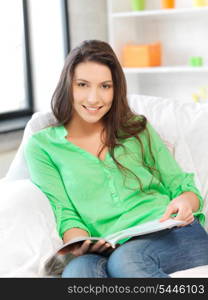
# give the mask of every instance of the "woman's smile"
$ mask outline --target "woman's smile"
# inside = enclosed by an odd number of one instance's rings
[[[99,112],[98,111],[104,106],[94,107],[87,106],[81,105],[84,107],[85,111],[86,111],[91,114],[95,114]]]

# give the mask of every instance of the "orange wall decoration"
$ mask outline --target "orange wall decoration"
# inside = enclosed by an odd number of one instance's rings
[[[135,44],[126,44],[123,49],[122,61],[122,65],[125,67],[145,67],[160,66],[161,64],[161,43],[157,42],[158,43],[150,44],[139,45]]]
[[[161,0],[161,7],[164,9],[168,9],[176,7],[175,6],[175,1],[173,0]]]

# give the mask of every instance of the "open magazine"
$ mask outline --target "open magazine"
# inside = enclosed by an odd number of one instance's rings
[[[85,241],[86,240],[91,240],[92,242],[96,242],[100,240],[104,240],[108,243],[114,248],[119,241],[123,239],[141,235],[143,235],[163,230],[165,229],[174,227],[185,223],[186,222],[172,219],[168,219],[167,221],[161,222],[158,220],[147,222],[143,224],[134,226],[129,228],[104,237],[77,237],[71,240],[60,247],[57,251],[60,254],[64,254],[70,251],[70,246],[75,243],[81,243]]]
[[[77,237],[64,244],[58,248],[54,254],[47,260],[45,266],[49,274],[52,269],[57,263],[59,260],[59,264],[64,264],[74,257],[70,253],[71,244],[72,246],[76,243],[80,243],[80,245],[86,240],[91,240],[92,242],[96,242],[100,240],[104,240],[112,246],[112,248],[116,248],[116,246],[120,240],[137,236],[144,235],[163,230],[172,228],[179,225],[185,224],[187,222],[171,219],[161,222],[158,220],[147,222],[143,224],[134,226],[132,227],[115,233],[104,237]],[[58,267],[56,266],[59,270],[61,265]]]

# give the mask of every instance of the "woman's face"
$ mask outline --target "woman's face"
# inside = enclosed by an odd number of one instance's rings
[[[105,65],[94,62],[82,62],[77,65],[75,69],[73,81],[72,85],[73,89],[73,96],[74,100],[73,107],[73,117],[77,116],[79,120],[80,118],[88,123],[95,123],[99,122],[102,118],[110,109],[112,104],[113,98],[113,83],[112,79],[111,70]]]

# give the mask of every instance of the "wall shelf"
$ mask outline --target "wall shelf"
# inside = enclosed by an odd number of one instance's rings
[[[150,0],[146,0],[146,10],[140,11],[131,11],[131,0],[107,0],[108,8],[108,40],[117,55],[122,66],[122,55],[124,46],[128,44],[152,44],[157,42],[161,43],[162,50],[161,67],[131,68],[122,67],[124,71],[127,81],[128,93],[135,93],[163,97],[186,99],[192,100],[192,95],[200,88],[208,85],[208,41],[207,37],[208,19],[208,7],[192,7],[192,1],[188,0],[176,1],[176,7],[173,9],[160,9],[160,1]],[[190,58],[195,56],[202,57],[203,62],[203,66],[197,67],[192,67],[188,65]]]
[[[149,73],[170,73],[191,72],[189,73],[196,72],[208,72],[208,66],[206,67],[198,67],[180,66],[167,66],[162,67],[156,67],[138,68],[123,68],[123,70],[127,75],[127,73],[130,74]]]
[[[111,13],[111,17],[115,18],[132,17],[141,17],[164,16],[170,16],[189,15],[204,14],[208,14],[208,7],[198,7],[194,8],[188,8],[164,9],[153,10],[135,11],[121,12],[115,13]]]

